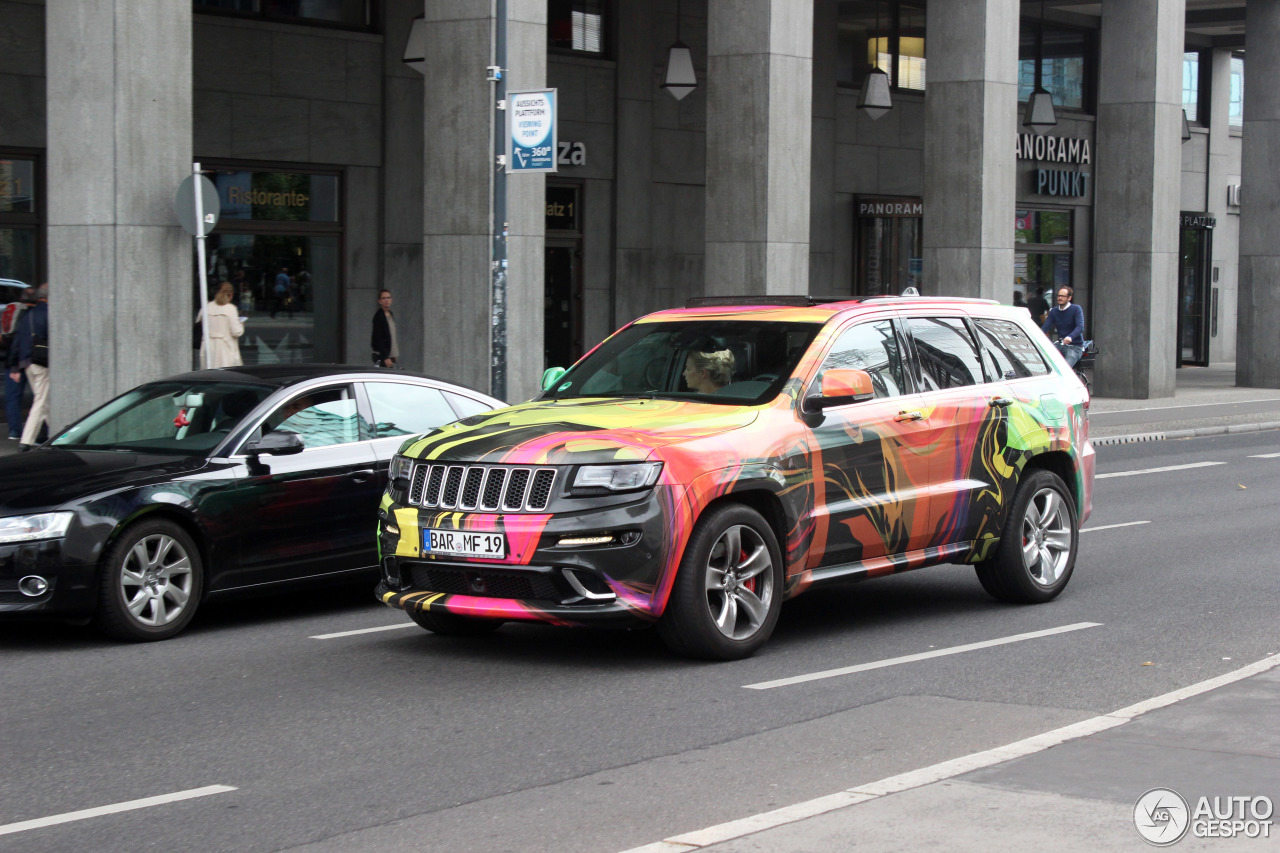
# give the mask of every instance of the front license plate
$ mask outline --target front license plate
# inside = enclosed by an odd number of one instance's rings
[[[441,529],[422,529],[423,542],[422,549],[424,555],[429,554],[496,559],[505,558],[505,536],[501,534]]]

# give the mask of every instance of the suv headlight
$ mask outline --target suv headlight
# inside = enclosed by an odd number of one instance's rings
[[[412,468],[412,461],[409,457],[397,455],[391,459],[389,475],[391,480],[400,479],[409,479]]]
[[[575,496],[588,496],[633,491],[649,488],[656,482],[662,469],[662,462],[643,462],[606,465],[585,465],[578,468],[571,486],[571,494]]]
[[[0,518],[0,543],[12,543],[64,537],[74,516],[74,512],[53,512],[31,515]]]

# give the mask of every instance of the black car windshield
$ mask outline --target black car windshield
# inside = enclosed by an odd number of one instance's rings
[[[272,387],[228,382],[179,382],[168,381],[142,385],[117,398],[68,428],[50,443],[55,446],[83,449],[124,450],[191,456],[207,455],[263,400],[273,392]]]
[[[718,319],[686,321],[637,323],[616,334],[568,371],[561,380],[543,394],[542,399],[602,397],[662,396],[738,405],[766,403],[780,392],[822,325],[814,323]]]

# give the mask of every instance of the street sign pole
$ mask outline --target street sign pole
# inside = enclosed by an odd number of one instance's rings
[[[489,69],[489,78],[494,84],[495,108],[493,126],[493,147],[490,163],[494,170],[492,176],[492,249],[491,294],[492,325],[491,332],[491,395],[505,401],[507,392],[506,362],[507,358],[507,276],[508,266],[507,179],[502,156],[506,146],[507,125],[505,117],[507,84],[505,79],[507,58],[507,0],[495,0],[495,17],[494,64]]]
[[[204,356],[202,360],[202,367],[207,369],[210,365],[212,355],[209,337],[209,318],[205,316],[209,299],[205,243],[206,235],[203,225],[204,211],[202,201],[202,184],[200,163],[193,163],[193,195],[195,208],[197,260],[201,294],[203,301],[200,310],[202,333],[202,349]]]

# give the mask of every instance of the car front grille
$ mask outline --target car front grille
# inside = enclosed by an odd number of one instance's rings
[[[556,468],[495,465],[463,465],[425,463],[414,466],[409,493],[409,503],[423,508],[491,512],[544,512],[550,502],[557,475]]]

